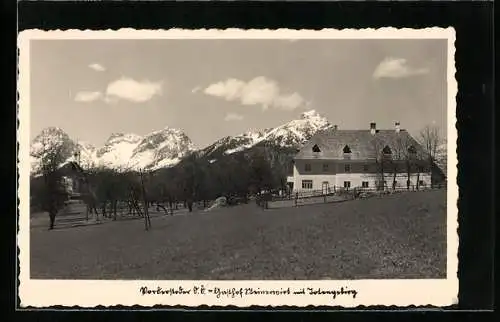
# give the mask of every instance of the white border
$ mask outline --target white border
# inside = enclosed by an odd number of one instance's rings
[[[407,306],[414,305],[446,306],[458,303],[458,233],[458,203],[456,140],[457,136],[455,111],[456,107],[457,83],[455,77],[455,32],[453,28],[400,29],[392,28],[377,29],[311,30],[292,30],[288,29],[268,30],[213,29],[189,30],[176,29],[164,30],[141,30],[127,29],[99,31],[82,30],[52,31],[32,30],[24,31],[18,36],[19,58],[19,107],[18,112],[19,172],[18,195],[20,200],[19,209],[19,227],[18,240],[20,268],[19,276],[20,282],[18,293],[21,307],[46,307],[54,305],[86,307],[120,305],[139,305],[147,307],[158,304],[192,306],[206,305],[247,307],[251,305],[270,306],[332,306],[355,307],[361,305]],[[137,281],[65,280],[30,280],[29,231],[29,179],[30,65],[30,41],[35,39],[448,39],[448,64],[447,68],[448,82],[448,119],[447,140],[448,144],[447,237],[447,279],[437,280],[407,280],[297,281]],[[218,299],[214,294],[198,295],[140,295],[139,289],[142,285],[154,290],[159,286],[165,289],[182,286],[186,290],[196,285],[208,288],[217,287],[221,289],[244,288],[277,289],[289,287],[293,290],[310,287],[316,288],[357,290],[357,296],[338,296],[334,301],[331,295],[318,296],[290,295],[272,295],[222,296]]]

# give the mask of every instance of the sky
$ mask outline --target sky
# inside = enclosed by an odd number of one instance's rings
[[[370,39],[322,39],[298,40],[184,39],[136,40],[32,40],[30,47],[30,139],[34,138],[43,129],[50,126],[60,127],[74,139],[101,147],[112,133],[133,133],[142,135],[168,127],[183,130],[197,147],[203,147],[222,137],[277,126],[299,117],[302,112],[314,109],[341,129],[369,129],[369,122],[375,122],[380,129],[393,128],[395,121],[415,135],[426,125],[433,124],[446,131],[447,118],[447,41],[438,39]]]

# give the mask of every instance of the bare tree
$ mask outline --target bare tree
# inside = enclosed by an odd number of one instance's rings
[[[428,155],[428,160],[434,161],[437,155],[440,146],[444,141],[437,126],[427,125],[421,130],[420,135],[420,144],[424,147],[425,151]]]
[[[40,208],[44,211],[48,212],[50,220],[49,229],[54,229],[56,215],[63,207],[68,197],[68,193],[64,184],[63,178],[59,168],[64,161],[71,155],[71,147],[63,143],[59,144],[55,144],[48,138],[41,138],[39,142],[40,148],[35,151],[31,150],[31,156],[39,160],[39,173],[43,178],[43,183],[38,190],[34,191],[34,200],[39,203]]]
[[[392,155],[393,157],[391,161],[393,172],[393,178],[392,187],[394,191],[396,189],[397,181],[397,175],[403,168],[406,163],[409,144],[407,138],[404,136],[398,135],[396,139],[393,143]]]
[[[411,176],[414,171],[418,171],[417,166],[419,158],[417,154],[417,149],[414,144],[414,142],[407,136],[403,135],[398,137],[393,144],[393,153],[394,159],[393,164],[398,168],[394,169],[398,171],[401,169],[398,167],[404,168],[406,173],[406,185],[408,191],[411,187]],[[394,164],[397,162],[397,165]]]
[[[433,125],[427,125],[421,130],[419,138],[420,143],[424,149],[426,158],[428,163],[429,169],[432,169],[433,165],[435,164],[438,153],[441,146],[444,142],[443,138],[438,127]]]
[[[379,177],[376,184],[377,190],[383,190],[385,187],[385,167],[387,164],[387,158],[384,157],[384,142],[379,138],[375,136],[371,141],[371,145],[373,150],[373,155],[375,163],[377,167],[377,174]]]
[[[149,202],[148,200],[144,182],[144,173],[142,169],[140,169],[139,172],[140,177],[141,189],[144,207],[144,208],[145,230],[148,231],[151,227],[151,222],[149,214]]]

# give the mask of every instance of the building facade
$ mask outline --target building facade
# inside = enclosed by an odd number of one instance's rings
[[[67,193],[73,198],[80,196],[82,192],[86,191],[84,170],[75,162],[67,162],[61,166],[59,170],[62,176],[63,183],[65,187]]]
[[[300,150],[294,158],[293,173],[287,180],[290,187],[295,192],[320,191],[324,193],[329,193],[341,189],[365,188],[378,190],[387,189],[424,189],[431,186],[431,166],[421,145],[405,130],[400,128],[397,121],[393,130],[376,130],[376,123],[371,123],[368,130],[340,130],[335,127],[329,130],[317,132]]]

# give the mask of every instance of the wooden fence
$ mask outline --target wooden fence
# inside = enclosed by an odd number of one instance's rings
[[[385,187],[384,189],[370,188],[363,188],[359,187],[353,188],[339,188],[327,190],[317,190],[299,191],[280,196],[276,195],[271,195],[263,196],[260,201],[257,202],[260,206],[266,209],[289,207],[295,207],[310,204],[327,203],[340,202],[349,200],[360,199],[389,194],[409,191],[413,192],[420,191],[440,189],[446,188],[446,186],[442,184],[424,187],[417,187],[413,185],[409,187]]]

